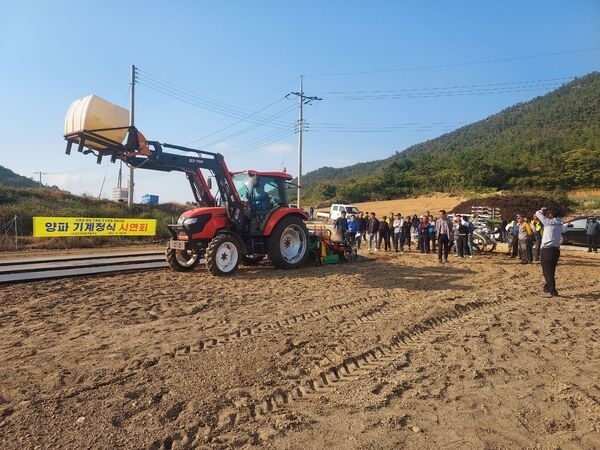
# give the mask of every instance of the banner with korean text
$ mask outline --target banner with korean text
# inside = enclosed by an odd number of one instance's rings
[[[33,237],[57,237],[80,236],[152,236],[156,235],[156,219],[106,218],[37,217],[33,217]]]

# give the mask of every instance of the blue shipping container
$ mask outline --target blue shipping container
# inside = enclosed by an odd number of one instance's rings
[[[141,203],[144,204],[158,204],[159,200],[159,195],[145,194],[142,196]]]

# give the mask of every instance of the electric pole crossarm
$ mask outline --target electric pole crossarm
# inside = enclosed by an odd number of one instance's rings
[[[314,101],[319,101],[323,99],[315,96],[305,96],[303,90],[303,75],[300,78],[300,92],[292,92],[287,95],[296,95],[299,99],[298,134],[298,164],[297,187],[298,185],[297,194],[297,207],[301,209],[301,186],[302,164],[302,136],[304,127],[303,110],[303,104],[309,104]]]

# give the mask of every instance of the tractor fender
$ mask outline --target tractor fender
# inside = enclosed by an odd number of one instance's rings
[[[268,218],[263,231],[263,236],[269,236],[273,231],[276,225],[285,217],[291,216],[296,217],[302,220],[306,220],[306,216],[299,212],[300,211],[288,208],[279,208],[272,213]]]

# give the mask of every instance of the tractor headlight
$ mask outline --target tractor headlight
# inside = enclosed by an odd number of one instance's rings
[[[183,221],[183,225],[184,225],[188,226],[193,224],[197,222],[197,218],[195,217],[191,217],[193,218],[188,218]]]

